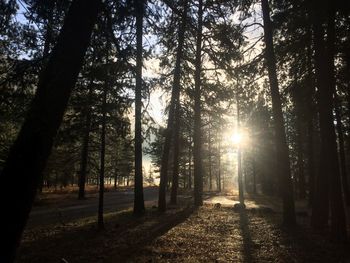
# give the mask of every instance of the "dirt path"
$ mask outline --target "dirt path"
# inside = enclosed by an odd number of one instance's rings
[[[76,196],[67,200],[60,200],[58,197],[56,203],[53,199],[47,204],[36,206],[32,209],[27,227],[30,228],[40,226],[55,224],[65,224],[75,220],[96,215],[98,206],[97,194],[90,194],[86,200],[77,200]],[[119,211],[129,209],[133,207],[134,194],[132,189],[127,190],[106,192],[104,196],[104,211],[107,213],[115,211]],[[150,207],[156,204],[158,196],[158,187],[149,187],[144,189],[145,204]]]

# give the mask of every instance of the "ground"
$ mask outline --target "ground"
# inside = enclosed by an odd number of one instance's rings
[[[307,210],[298,213],[298,226],[294,228],[281,227],[281,215],[278,199],[261,196],[251,196],[246,199],[247,208],[243,210],[233,208],[233,204],[237,202],[237,195],[230,195],[207,194],[204,206],[199,208],[191,207],[191,199],[182,197],[179,205],[170,207],[165,214],[158,213],[155,207],[148,207],[146,214],[142,217],[134,217],[130,208],[116,212],[107,212],[105,217],[106,221],[105,229],[101,231],[96,229],[96,216],[89,217],[75,218],[69,221],[43,225],[35,225],[27,228],[18,255],[17,262],[172,262],[350,262],[350,246],[333,244],[328,241],[326,233],[316,233],[308,227],[308,217]]]

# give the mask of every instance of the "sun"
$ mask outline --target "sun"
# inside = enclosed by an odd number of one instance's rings
[[[242,134],[240,133],[235,133],[231,135],[231,142],[234,144],[241,144],[242,140]]]
[[[238,146],[242,147],[246,147],[251,144],[249,137],[250,137],[247,129],[242,128],[240,129],[233,129],[233,131],[227,130],[226,131],[224,134],[223,138],[227,145],[232,147],[235,148]]]
[[[244,130],[239,130],[241,131],[236,131],[233,133],[227,133],[228,136],[227,137],[231,145],[240,146],[247,146],[245,145],[249,144],[249,137],[246,131]]]

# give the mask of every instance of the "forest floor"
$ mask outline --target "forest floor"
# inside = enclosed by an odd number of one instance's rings
[[[195,208],[190,205],[191,200],[184,200],[177,206],[171,206],[166,213],[160,214],[155,207],[148,207],[145,215],[141,217],[134,217],[130,209],[117,212],[105,213],[105,230],[99,231],[96,227],[96,216],[89,217],[66,223],[33,227],[26,230],[18,253],[17,262],[86,262],[225,262],[350,262],[350,246],[334,244],[328,241],[326,233],[316,233],[309,228],[309,220],[308,211],[302,208],[302,204],[297,204],[298,212],[298,226],[291,229],[281,226],[280,204],[277,199],[263,196],[251,196],[246,199],[247,208],[243,210],[236,210],[232,208],[237,201],[237,195],[221,195],[211,194],[205,196],[205,203],[203,207]]]

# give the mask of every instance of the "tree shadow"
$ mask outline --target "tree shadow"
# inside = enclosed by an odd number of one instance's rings
[[[111,218],[105,221],[105,231],[98,231],[95,222],[92,224],[75,227],[50,236],[40,238],[31,242],[26,242],[21,245],[17,258],[17,262],[58,262],[63,258],[69,262],[124,262],[140,252],[143,248],[152,242],[153,240],[162,235],[177,225],[183,222],[195,211],[194,207],[187,206],[170,210],[165,213],[159,213],[154,210],[147,211],[145,215],[141,217],[136,217],[132,215],[132,211],[126,212],[117,218]]]
[[[240,220],[239,219],[239,224],[241,232],[241,235],[243,239],[243,262],[246,263],[250,263],[254,262],[253,251],[254,247],[254,243],[253,243],[249,228],[249,221],[246,210],[242,208],[239,212]]]
[[[257,262],[255,256],[263,252],[259,250],[260,244],[256,244],[252,239],[251,234],[256,238],[263,240],[263,247],[274,247],[275,256],[279,258],[282,262],[316,262],[320,263],[333,262],[350,262],[350,244],[339,244],[330,242],[327,234],[323,230],[322,232],[316,231],[310,227],[309,218],[302,218],[298,217],[298,225],[292,227],[286,226],[282,224],[282,217],[281,213],[269,210],[261,209],[252,210],[251,209],[240,211],[240,227],[242,232],[243,242],[243,262]],[[264,236],[264,233],[260,233],[250,227],[253,223],[248,220],[253,217],[262,219],[264,221],[259,221],[264,232],[263,225],[270,226],[265,229],[268,235]],[[265,207],[269,204],[265,202],[258,203]]]

